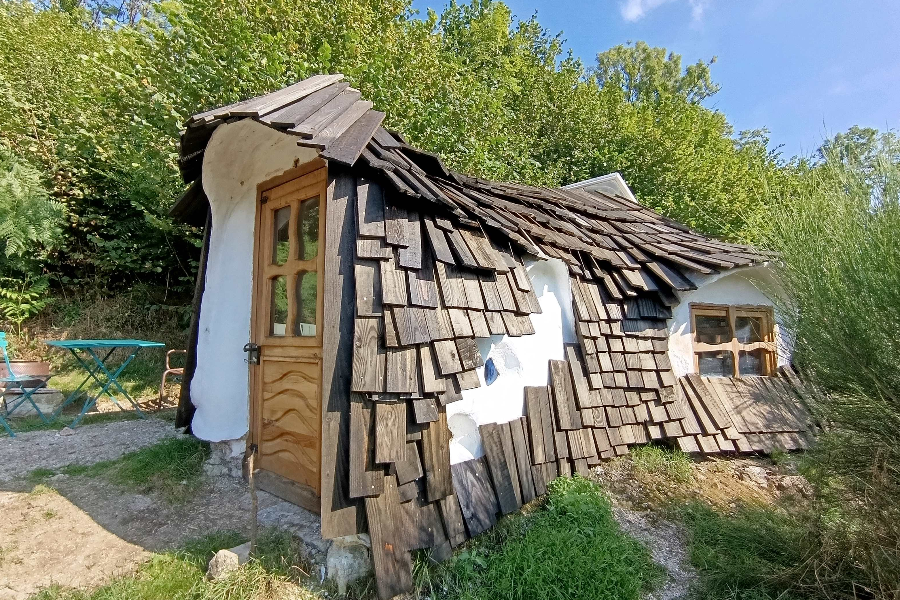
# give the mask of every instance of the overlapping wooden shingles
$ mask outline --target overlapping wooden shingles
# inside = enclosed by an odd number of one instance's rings
[[[426,211],[421,212],[372,181],[359,178],[357,188],[358,232],[355,270],[357,317],[355,321],[353,375],[354,406],[352,428],[356,432],[371,431],[373,439],[356,434],[351,470],[351,497],[365,497],[370,519],[382,519],[387,496],[402,504],[407,518],[397,522],[395,528],[379,523],[381,543],[409,550],[428,547],[442,557],[467,537],[463,518],[471,506],[472,489],[463,488],[467,497],[456,499],[449,462],[449,435],[444,404],[461,398],[461,391],[480,385],[475,369],[483,364],[475,338],[500,333],[519,335],[534,332],[527,316],[538,303],[520,261],[491,241],[478,226],[461,226]],[[381,553],[381,569],[386,573],[385,594],[407,587],[408,556],[391,551]],[[489,323],[486,315],[494,313],[499,317]]]
[[[770,452],[774,449],[793,450],[807,447],[810,417],[802,402],[797,402],[796,385],[787,377],[768,377],[720,378],[689,375],[678,380],[693,413],[688,417],[696,420],[693,430],[685,432],[694,434],[693,438],[679,439],[679,444],[684,451],[708,453],[737,451],[742,452]]]
[[[199,177],[206,145],[215,129],[222,124],[245,118],[249,118],[286,133],[297,136],[298,144],[319,149],[322,158],[350,166],[354,164],[384,119],[384,113],[372,109],[372,102],[361,99],[359,91],[349,87],[340,74],[328,75],[316,75],[280,90],[267,94],[195,115],[188,120],[180,141],[181,146],[179,164],[184,182],[189,183]]]

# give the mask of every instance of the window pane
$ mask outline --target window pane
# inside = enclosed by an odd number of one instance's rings
[[[739,374],[743,376],[746,375],[763,375],[764,363],[764,351],[761,349],[748,352],[742,350],[739,354]]]
[[[733,356],[731,352],[704,352],[698,353],[699,371],[700,375],[707,376],[723,376],[728,377],[733,376]]]
[[[293,331],[295,336],[316,336],[317,272],[301,271],[297,274],[295,286],[296,314]]]
[[[698,342],[710,344],[717,344],[729,342],[732,338],[730,323],[726,315],[719,316],[697,315],[695,317],[696,334]]]
[[[288,313],[287,282],[285,276],[280,276],[271,280],[271,321],[269,334],[273,336],[285,336],[286,332]]]
[[[763,341],[763,321],[762,317],[754,316],[736,316],[736,337],[739,343],[753,343]]]
[[[274,218],[273,247],[272,260],[273,264],[278,265],[283,265],[287,260],[289,256],[289,248],[290,244],[289,237],[290,205],[274,211]]]
[[[306,200],[300,203],[298,223],[298,258],[301,260],[309,260],[317,257],[317,249],[319,234],[319,197]]]

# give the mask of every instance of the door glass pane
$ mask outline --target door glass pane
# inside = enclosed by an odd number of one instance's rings
[[[300,202],[298,221],[298,258],[301,260],[309,260],[317,257],[317,250],[319,235],[319,198],[317,197]]]
[[[739,354],[739,374],[743,376],[746,375],[763,375],[764,361],[763,349],[759,349],[754,351],[741,351]]]
[[[269,335],[274,336],[285,336],[286,332],[288,313],[287,282],[285,276],[280,276],[271,280],[271,289],[270,328]]]
[[[753,343],[763,341],[763,322],[761,317],[755,316],[736,316],[736,337],[739,343]]]
[[[703,376],[723,376],[728,377],[733,376],[733,354],[729,351],[720,351],[716,352],[704,352],[698,353],[699,373]]]
[[[732,339],[732,334],[729,320],[725,314],[721,316],[699,315],[695,315],[695,322],[697,341],[701,343],[714,344],[726,343]]]
[[[290,240],[289,232],[290,212],[290,206],[286,206],[274,211],[274,222],[272,263],[276,265],[283,265],[287,260],[289,256]]]
[[[300,271],[297,275],[295,285],[296,314],[293,331],[295,336],[316,336],[317,279],[317,273],[312,271]]]

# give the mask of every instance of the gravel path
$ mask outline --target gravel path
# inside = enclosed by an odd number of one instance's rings
[[[688,551],[686,544],[686,534],[681,526],[658,517],[648,512],[640,512],[620,507],[614,507],[613,512],[617,521],[624,531],[644,544],[650,552],[654,561],[666,570],[667,576],[664,583],[647,595],[647,600],[677,600],[687,597],[691,586],[697,581],[697,574],[689,562]]]
[[[0,482],[8,481],[22,477],[37,468],[57,469],[67,465],[88,465],[103,461],[116,459],[124,454],[156,443],[165,438],[179,435],[171,422],[150,417],[142,420],[131,420],[92,425],[84,425],[73,430],[67,428],[60,431],[37,431],[17,433],[15,438],[0,437]]]

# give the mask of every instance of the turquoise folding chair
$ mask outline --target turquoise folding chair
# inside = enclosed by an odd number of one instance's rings
[[[16,375],[13,371],[7,351],[8,343],[5,332],[0,332],[0,345],[8,376],[0,378],[0,382],[6,385],[3,393],[6,417],[27,402],[30,403],[34,410],[44,423],[49,423],[49,419],[45,416],[35,402],[32,396],[38,390],[46,386],[49,376],[23,375]],[[12,438],[16,436],[2,414],[0,414],[0,424]],[[21,396],[14,401],[6,400],[7,394],[17,388],[21,391]],[[25,388],[26,381],[31,387]]]

